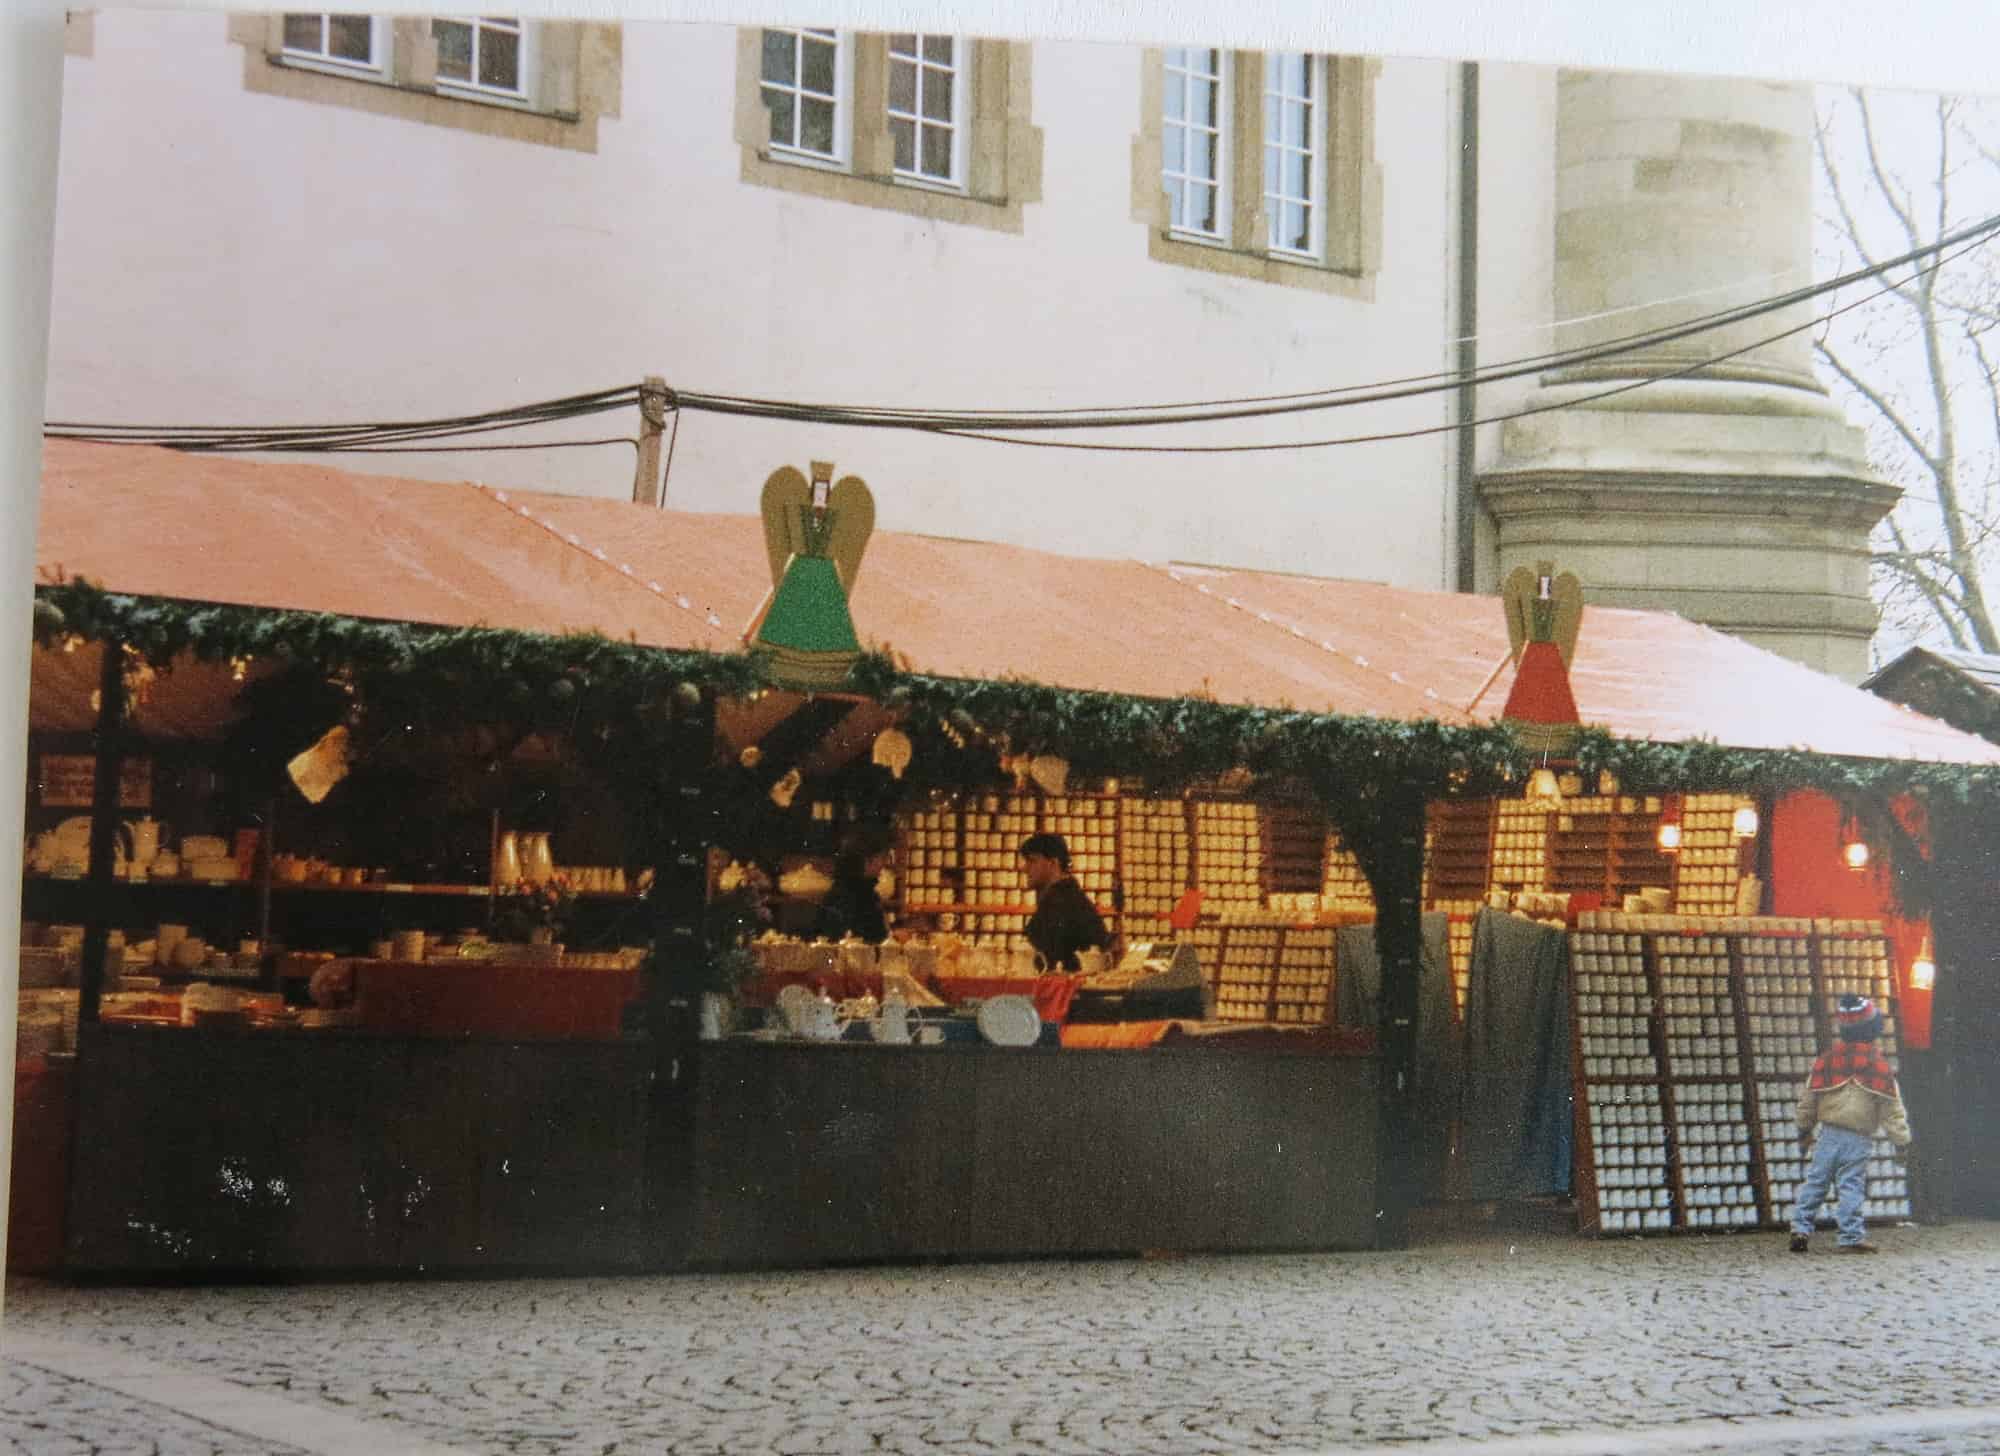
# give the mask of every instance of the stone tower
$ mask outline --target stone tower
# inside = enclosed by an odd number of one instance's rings
[[[1657,381],[1587,404],[1512,421],[1503,427],[1499,455],[1480,475],[1481,498],[1497,524],[1498,575],[1546,559],[1578,574],[1592,603],[1673,610],[1850,681],[1863,675],[1876,616],[1869,594],[1868,535],[1899,494],[1868,467],[1862,432],[1850,425],[1813,376],[1809,330],[1759,343],[1812,317],[1824,304],[1804,303],[1717,331],[1544,374],[1532,404],[1573,400],[1646,379]],[[1568,70],[1558,76],[1553,303],[1559,349],[1588,348],[1800,287],[1811,279],[1813,107],[1808,87],[1729,80]]]

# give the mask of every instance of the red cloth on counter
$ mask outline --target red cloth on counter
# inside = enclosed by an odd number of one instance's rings
[[[1032,998],[1043,1022],[1065,1022],[1072,1001],[1083,978],[1081,974],[1050,973],[1031,978],[939,976],[934,983],[935,990],[949,1002],[956,1004],[968,999],[986,999],[1002,995],[1024,995]]]

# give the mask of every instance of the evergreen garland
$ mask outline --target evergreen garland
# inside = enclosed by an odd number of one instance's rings
[[[245,693],[246,714],[275,720],[236,733],[276,750],[324,729],[328,682],[350,698],[357,741],[375,754],[493,730],[564,737],[642,800],[661,788],[659,757],[675,713],[700,696],[744,697],[771,686],[760,654],[669,650],[592,634],[550,635],[483,627],[457,628],[113,594],[80,579],[39,587],[34,617],[37,642],[53,648],[67,637],[123,643],[160,669],[178,656],[275,662],[313,691]],[[1321,807],[1360,860],[1381,904],[1413,897],[1421,870],[1421,804],[1434,799],[1491,797],[1517,792],[1540,761],[1503,726],[1464,726],[1221,703],[1209,698],[1147,699],[1017,680],[966,680],[906,671],[884,653],[866,654],[852,669],[848,689],[896,709],[916,748],[902,794],[991,788],[1009,755],[1059,754],[1078,778],[1138,779],[1154,794],[1248,774],[1253,795],[1307,799]],[[1573,755],[1588,780],[1608,770],[1625,793],[1724,792],[1774,796],[1807,788],[1833,796],[1889,854],[1905,908],[1919,914],[1932,900],[1924,857],[1891,808],[1905,794],[1937,813],[1991,814],[2000,804],[2000,770],[1985,766],[1829,756],[1800,750],[1735,749],[1707,741],[1653,744],[1586,728]]]

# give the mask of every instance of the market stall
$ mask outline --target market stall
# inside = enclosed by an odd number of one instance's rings
[[[51,446],[41,559],[96,586],[46,586],[31,714],[48,751],[88,749],[89,832],[80,870],[73,831],[30,892],[83,970],[73,1013],[34,1021],[75,1082],[65,1267],[75,1271],[702,1265],[933,1255],[1359,1246],[1396,1239],[1417,1195],[1420,917],[1442,915],[1454,961],[1487,897],[1563,892],[1566,914],[1664,886],[1705,907],[1715,866],[1647,851],[1673,790],[1757,792],[1811,783],[1814,763],[1735,702],[1686,706],[1727,673],[1787,671],[1828,755],[1920,759],[1941,784],[1994,751],[1908,714],[1857,715],[1851,692],[1671,618],[1597,612],[1575,675],[1588,720],[1612,725],[1577,770],[1608,808],[1524,798],[1533,756],[1467,708],[1508,658],[1490,603],[1362,586],[1078,563],[1012,548],[883,537],[853,593],[855,621],[897,646],[866,658],[837,692],[775,691],[741,641],[757,617],[761,548],[753,523],[141,451]],[[895,824],[897,951],[820,945],[770,926],[746,963],[719,954],[711,917],[723,871],[779,838],[819,868],[852,815]],[[1078,877],[1124,941],[1192,949],[1201,1012],[1088,1026],[1071,1013],[1094,987],[1116,996],[1118,964],[1056,974],[1018,959],[1026,900],[1012,852],[1026,834],[1055,831],[1075,843]],[[353,780],[325,797],[401,808],[430,768],[477,799],[406,861],[353,825],[346,854],[303,842],[318,821],[272,786],[336,726],[354,740]],[[502,843],[535,831],[592,872],[561,949],[517,957],[495,928],[523,899]],[[1359,925],[1376,955],[1375,1024],[1335,1035],[1341,935]],[[180,799],[170,850],[121,838],[127,763],[146,760],[148,792]],[[944,1004],[904,1045],[883,1013],[892,968]],[[1647,757],[1646,743],[1704,729],[1741,759]],[[825,1021],[773,1016],[788,981],[827,992]],[[700,1041],[702,992],[727,989],[734,1038]],[[1018,995],[1036,1025],[996,1035],[980,1012]],[[240,550],[243,573],[188,580],[200,551]],[[555,795],[586,808],[543,829],[517,816]],[[302,996],[331,961],[345,973],[342,1005]],[[43,776],[40,833],[83,815],[47,799]],[[878,764],[868,750],[893,726],[909,751]],[[374,573],[335,570],[335,544],[379,563]],[[200,775],[255,778],[258,793],[220,793]],[[113,488],[130,507],[107,525],[91,504]],[[202,951],[161,955],[171,925]],[[618,821],[610,850],[580,843]]]

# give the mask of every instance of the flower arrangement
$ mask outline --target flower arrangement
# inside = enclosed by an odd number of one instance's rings
[[[567,877],[557,874],[544,881],[522,881],[511,890],[496,918],[496,932],[504,939],[516,941],[555,940],[567,924],[575,904],[575,893]]]

